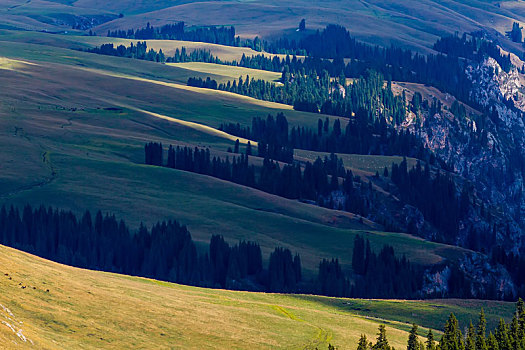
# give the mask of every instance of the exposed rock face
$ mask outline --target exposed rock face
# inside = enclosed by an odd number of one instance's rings
[[[500,265],[492,266],[485,255],[474,253],[474,254],[464,257],[460,264],[460,268],[471,282],[471,294],[476,297],[486,297],[487,295],[493,298],[498,298],[502,299],[506,296],[512,296],[516,295],[516,290],[511,277],[507,271]],[[487,290],[487,288],[494,288],[494,290]]]
[[[525,78],[515,67],[506,73],[494,59],[489,57],[480,63],[471,63],[466,69],[467,75],[472,82],[471,98],[480,105],[483,112],[476,116],[469,112],[466,118],[457,118],[446,108],[434,115],[420,115],[419,132],[424,143],[429,148],[458,175],[458,195],[464,185],[472,188],[478,201],[485,204],[484,209],[471,207],[464,219],[460,222],[455,244],[471,248],[473,232],[485,232],[492,236],[494,243],[503,245],[506,251],[524,255],[525,251],[525,197],[524,193],[525,156]],[[457,267],[469,281],[472,295],[500,298],[516,295],[516,288],[511,277],[505,268],[499,265],[493,265],[487,255],[472,253],[466,256]],[[445,265],[440,268],[425,272],[422,296],[443,296],[449,294],[449,284],[454,268]],[[402,213],[409,220],[415,220],[415,211],[406,210]],[[415,131],[415,126],[409,119],[415,119],[409,116],[404,126]],[[521,68],[524,63],[513,57],[513,64]],[[483,215],[482,210],[488,211],[491,215]],[[431,232],[423,233],[427,239]]]
[[[423,286],[421,292],[423,297],[446,297],[451,292],[455,292],[450,290],[451,283],[455,283],[461,286],[466,282],[470,287],[470,295],[479,298],[484,298],[503,299],[507,297],[512,297],[516,295],[516,288],[511,277],[505,268],[499,265],[492,265],[486,256],[478,253],[471,253],[464,257],[460,262],[458,267],[464,276],[455,281],[450,281],[455,277],[451,267],[446,265],[438,269],[427,270],[424,275]]]
[[[515,67],[508,73],[502,70],[497,61],[489,57],[479,64],[474,63],[468,66],[466,72],[473,84],[473,88],[470,92],[471,97],[488,111],[486,116],[469,117],[459,120],[448,109],[431,116],[422,116],[421,136],[426,146],[433,150],[437,156],[452,168],[455,173],[470,181],[479,199],[488,204],[488,209],[497,214],[497,222],[506,230],[498,230],[496,237],[497,241],[517,253],[525,249],[523,237],[525,225],[525,204],[523,171],[522,167],[525,156],[525,129],[523,113],[525,111],[524,78]],[[490,223],[483,220],[477,211],[471,210],[466,221],[460,224],[461,229],[456,244],[465,245],[472,227],[490,230]]]
[[[422,293],[424,297],[443,297],[447,296],[448,292],[448,288],[451,272],[450,267],[446,266],[442,269],[434,272],[428,271],[425,273],[423,282]]]

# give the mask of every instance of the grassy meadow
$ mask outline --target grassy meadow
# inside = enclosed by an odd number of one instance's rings
[[[271,82],[277,82],[282,77],[280,73],[248,68],[223,65],[199,62],[187,62],[183,63],[169,63],[168,65],[203,73],[207,73],[215,76],[219,76],[223,77],[217,82],[221,83],[221,82],[225,83],[229,81],[237,80],[241,75],[244,79],[247,75],[251,78],[263,80]]]
[[[462,249],[432,243],[401,233],[382,233],[381,227],[366,220],[362,222],[353,214],[321,208],[313,205],[285,199],[216,179],[175,170],[142,165],[144,143],[151,141],[184,146],[208,147],[214,152],[224,152],[235,143],[232,138],[216,132],[221,123],[234,121],[249,126],[253,117],[284,112],[291,125],[316,127],[319,115],[294,111],[288,106],[261,101],[224,92],[193,88],[182,85],[188,71],[180,68],[149,62],[91,54],[47,45],[0,41],[6,69],[0,69],[0,80],[6,88],[0,108],[0,143],[6,151],[1,153],[2,175],[0,203],[22,205],[27,203],[51,205],[81,213],[87,209],[114,213],[135,228],[142,222],[149,225],[159,220],[176,219],[188,226],[195,240],[207,243],[212,234],[223,234],[231,243],[243,239],[260,242],[265,256],[277,246],[287,247],[301,255],[306,273],[314,273],[321,258],[339,257],[345,267],[349,267],[354,236],[358,233],[366,235],[378,250],[386,243],[393,244],[397,252],[421,264],[436,264],[448,258],[455,259],[463,253]],[[372,157],[354,157],[360,161],[350,165],[364,168],[377,161],[382,165],[391,162]]]
[[[468,320],[475,319],[482,305],[485,309],[490,328],[499,317],[510,315],[514,307],[512,303],[469,301],[401,301],[348,299],[293,295],[241,292],[198,288],[115,274],[79,269],[54,263],[4,246],[0,246],[0,335],[0,343],[7,349],[41,348],[46,349],[79,348],[87,349],[118,348],[264,349],[275,348],[300,349],[326,349],[329,342],[342,350],[355,348],[360,335],[365,334],[373,340],[380,322],[386,324],[390,344],[399,349],[405,347],[410,323],[416,321],[421,324],[420,334],[424,336],[428,328],[434,328],[438,334],[446,317],[453,310],[464,326]]]

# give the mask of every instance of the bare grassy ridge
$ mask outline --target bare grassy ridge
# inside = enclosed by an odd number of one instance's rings
[[[299,349],[325,349],[330,342],[340,349],[355,349],[360,333],[374,339],[378,323],[387,323],[387,333],[391,344],[400,350],[405,346],[410,322],[417,321],[428,327],[439,328],[452,309],[462,321],[475,318],[480,306],[484,306],[491,327],[499,315],[511,315],[513,304],[498,302],[484,303],[477,301],[395,301],[344,299],[308,296],[241,292],[197,288],[139,278],[74,268],[55,263],[0,245],[0,342],[3,349],[38,348],[43,349],[82,348],[86,349],[115,348],[254,349],[276,348]]]
[[[102,0],[54,1],[7,0],[0,5],[0,25],[4,28],[19,28],[55,32],[64,31],[78,33],[84,32],[71,29],[71,16],[90,18],[124,13],[124,17],[97,26],[92,29],[100,35],[105,35],[108,30],[144,27],[148,21],[156,27],[176,21],[184,21],[191,26],[216,25],[234,25],[241,36],[252,38],[257,35],[265,37],[281,36],[283,32],[294,35],[299,22],[304,17],[307,21],[307,29],[315,30],[334,23],[346,26],[359,40],[382,45],[398,44],[427,52],[435,40],[444,33],[467,32],[483,29],[504,42],[505,46],[520,51],[519,46],[503,39],[503,35],[511,26],[513,21],[525,23],[525,5],[521,1],[466,0],[445,2],[436,0],[372,0],[364,2],[356,0],[336,1],[313,1],[306,4],[300,0],[292,0],[285,3],[275,0],[203,2],[199,1],[153,0],[141,1],[121,0],[108,3]]]

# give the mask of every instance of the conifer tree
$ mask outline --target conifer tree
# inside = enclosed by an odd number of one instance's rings
[[[367,339],[366,335],[362,334],[360,337],[358,344],[357,350],[369,350],[370,348],[370,344]]]
[[[519,349],[519,325],[517,317],[517,314],[514,314],[513,318],[510,325],[510,333],[509,331],[510,342],[513,350],[514,349]]]
[[[486,321],[484,312],[483,307],[480,312],[479,319],[477,327],[475,345],[476,343],[476,350],[487,350],[486,339]]]
[[[414,323],[410,331],[408,340],[407,349],[408,350],[419,350],[419,344],[417,332],[418,330],[418,326]]]
[[[495,332],[495,337],[497,341],[499,350],[511,350],[511,342],[509,336],[509,330],[507,325],[503,319],[500,319],[500,320]]]
[[[425,344],[426,344],[426,350],[434,350],[436,349],[434,335],[431,329],[430,328],[427,336],[427,340]]]
[[[388,342],[386,335],[386,326],[384,325],[380,325],[378,331],[378,335],[377,339],[376,344],[373,345],[372,349],[375,350],[391,350],[391,348]]]
[[[490,332],[487,342],[487,344],[486,348],[489,350],[500,350],[497,339],[496,338],[492,332]]]
[[[467,335],[465,347],[466,350],[476,350],[476,333],[473,325],[471,321],[467,332]]]
[[[439,345],[441,350],[466,350],[463,342],[463,337],[459,328],[458,321],[454,314],[452,312],[446,323],[443,336],[442,337]]]
[[[239,153],[240,143],[238,138],[235,142],[234,151],[235,154],[238,154]]]

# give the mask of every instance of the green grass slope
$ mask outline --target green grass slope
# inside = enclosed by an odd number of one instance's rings
[[[339,257],[346,268],[350,263],[354,236],[359,232],[370,238],[374,247],[379,248],[385,243],[393,244],[397,252],[421,264],[435,264],[447,259],[455,259],[464,253],[463,249],[426,242],[405,234],[383,233],[378,226],[368,222],[361,223],[354,215],[281,198],[213,178],[173,170],[143,165],[143,143],[154,140],[169,144],[210,147],[213,152],[225,152],[234,142],[209,132],[224,122],[238,122],[249,125],[253,117],[284,111],[291,124],[315,127],[319,115],[294,111],[288,106],[264,102],[223,92],[190,88],[178,82],[185,76],[187,70],[148,62],[97,55],[43,45],[0,42],[4,57],[0,63],[0,82],[9,88],[4,90],[0,108],[0,144],[5,151],[0,154],[1,174],[0,203],[22,205],[27,203],[51,205],[81,213],[86,209],[110,211],[136,228],[142,220],[147,224],[166,219],[176,219],[187,225],[196,241],[208,242],[212,234],[222,234],[231,242],[243,239],[258,241],[266,254],[277,246],[284,246],[300,253],[307,273],[314,273],[321,258]],[[195,124],[189,126],[137,111],[141,109]]]
[[[329,342],[341,349],[355,349],[360,333],[374,339],[378,323],[386,323],[390,344],[400,349],[405,346],[411,321],[417,321],[426,327],[441,329],[443,321],[453,310],[463,322],[475,318],[479,308],[484,306],[490,326],[494,325],[498,317],[510,315],[514,306],[510,303],[473,301],[395,301],[340,299],[322,297],[241,292],[196,288],[140,278],[74,268],[49,261],[0,245],[0,343],[4,349],[36,348],[45,349],[79,348],[88,349],[114,348],[255,349],[279,348],[296,349],[326,349]],[[427,330],[422,327],[421,334]]]

